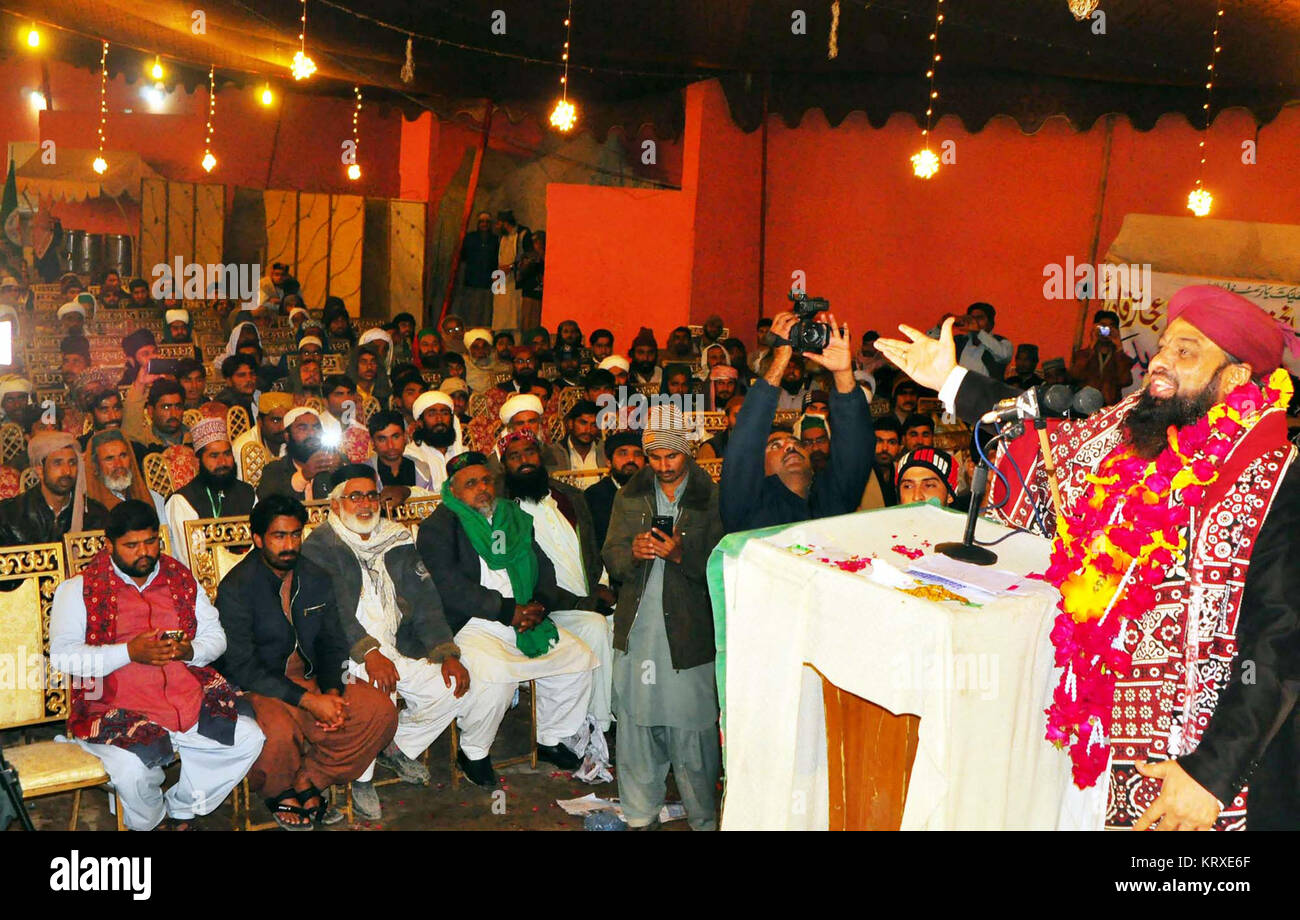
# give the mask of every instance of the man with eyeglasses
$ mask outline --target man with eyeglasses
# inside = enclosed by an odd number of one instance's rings
[[[385,694],[398,694],[404,701],[393,742],[379,755],[378,762],[396,773],[402,781],[420,786],[429,783],[429,771],[417,759],[457,716],[472,725],[493,718],[496,700],[484,701],[482,690],[460,661],[461,653],[443,613],[443,603],[406,527],[380,517],[379,482],[373,467],[348,463],[331,476],[330,511],[326,524],[316,527],[301,547],[302,558],[327,570],[348,654],[346,679],[366,681]],[[374,819],[380,816],[380,803],[373,785],[373,764],[353,784],[354,805],[363,816]]]
[[[794,355],[789,343],[776,346],[766,374],[749,389],[729,440],[720,483],[720,510],[726,530],[731,532],[849,513],[858,509],[875,454],[875,437],[868,401],[853,376],[848,329],[837,325],[832,313],[815,318],[831,326],[830,342],[820,354],[805,353],[803,357],[833,373],[834,386],[829,395],[827,426],[836,434],[830,443],[826,463],[820,471],[815,471],[810,450],[789,428],[773,426],[785,368]],[[791,311],[775,316],[771,330],[777,342],[785,342],[798,319]]]

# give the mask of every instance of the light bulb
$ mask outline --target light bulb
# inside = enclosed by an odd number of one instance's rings
[[[151,77],[156,81],[162,81],[164,74],[163,68],[158,57],[156,55],[151,71]]]
[[[41,37],[39,30],[34,26],[32,26],[27,34],[27,43],[29,47],[34,48],[40,47]]]
[[[210,152],[206,152],[201,162],[203,169],[207,172],[211,172],[217,163],[216,159]]]
[[[557,101],[549,117],[550,124],[561,132],[568,132],[573,128],[576,122],[576,107],[565,98]]]
[[[46,109],[46,103],[44,95],[40,91],[34,90],[29,93],[29,101],[33,110],[38,112]]]
[[[98,174],[103,174],[107,168],[107,164],[105,160],[102,156],[97,156],[92,164],[92,169]]]
[[[355,181],[359,179],[361,175],[361,170],[359,164],[353,163],[348,166],[346,173],[350,180]]]
[[[1194,216],[1201,217],[1207,216],[1210,212],[1213,202],[1213,196],[1208,190],[1198,187],[1189,194],[1187,206],[1192,212]]]
[[[291,71],[295,80],[300,80],[308,78],[317,70],[316,66],[313,60],[300,50],[299,52],[295,53],[291,67]]]
[[[927,147],[910,158],[914,173],[919,178],[928,179],[937,173],[940,164],[937,155]]]
[[[268,106],[272,105],[274,98],[268,83],[264,88],[261,94],[261,105]]]

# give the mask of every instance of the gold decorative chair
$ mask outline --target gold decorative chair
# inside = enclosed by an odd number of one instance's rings
[[[938,416],[944,412],[942,401],[936,397],[920,397],[918,399],[916,412],[923,415]]]
[[[184,426],[188,429],[192,429],[202,418],[202,413],[198,408],[188,409],[183,412],[182,419]]]
[[[159,343],[156,347],[155,357],[176,360],[180,360],[194,357],[194,343]]]
[[[242,447],[239,460],[243,475],[243,481],[252,487],[256,488],[260,482],[266,464],[271,461],[270,454],[260,442],[251,441]]]
[[[66,533],[63,539],[64,558],[66,567],[66,578],[77,577],[91,560],[104,546],[106,542],[105,532],[101,530],[89,530]],[[160,528],[159,535],[161,552],[171,555],[170,539],[168,530],[165,526]]]
[[[890,400],[882,397],[877,397],[872,399],[870,406],[870,411],[874,419],[887,415],[890,411]]]
[[[715,483],[719,482],[724,459],[707,459],[705,460],[696,460],[697,464],[710,476]]]
[[[241,406],[232,406],[228,411],[227,417],[229,433],[231,441],[250,429],[252,424],[248,412]]]
[[[36,486],[40,480],[40,472],[34,467],[29,467],[20,473],[20,491],[26,491],[31,488]]]
[[[362,400],[359,413],[357,420],[360,424],[364,425],[368,424],[370,418],[381,410],[380,402],[373,396],[368,396]]]
[[[585,489],[597,482],[609,473],[609,467],[595,469],[583,470],[559,470],[551,472],[551,477],[556,480],[579,489]]]
[[[501,371],[496,373],[493,378],[494,384],[504,383],[512,378],[513,374],[512,369],[507,371]]]
[[[545,421],[548,439],[551,444],[557,444],[562,440],[566,433],[564,417],[559,412],[546,418]]]
[[[0,730],[65,721],[69,710],[69,678],[51,669],[48,657],[50,614],[54,592],[64,575],[63,547],[58,544],[36,544],[0,549],[0,579],[18,585],[12,590],[0,593],[0,653],[17,664],[14,673],[35,678],[13,681],[13,688],[0,689]],[[110,780],[101,760],[72,743],[44,741],[6,746],[4,755],[17,772],[24,798],[36,798],[72,791],[73,795],[69,830],[76,830],[82,789],[105,786]],[[123,828],[121,803],[116,808],[118,830]]]
[[[660,388],[658,384],[648,383],[635,385],[634,389],[642,395],[648,398],[659,394]]]
[[[686,413],[684,417],[686,425],[694,427],[699,426],[707,433],[716,433],[727,429],[727,414],[723,411],[706,411],[695,413]]]
[[[478,418],[486,413],[488,403],[487,398],[488,394],[484,392],[479,392],[470,394],[467,406],[468,415],[472,418]]]
[[[437,388],[442,382],[442,375],[439,371],[427,369],[421,370],[421,377],[430,388]]]
[[[322,375],[341,374],[346,373],[346,354],[323,354],[321,360]]]
[[[779,410],[774,413],[773,425],[793,425],[797,420],[800,414],[798,410]]]
[[[576,403],[586,398],[586,393],[585,388],[568,386],[561,389],[558,401],[559,413],[562,417],[568,413]]]
[[[143,472],[149,489],[159,494],[165,499],[169,497],[174,490],[170,474],[166,460],[162,454],[156,452],[145,455],[143,463]]]
[[[0,463],[8,464],[20,453],[26,450],[26,437],[20,425],[12,422],[6,422],[0,425]]]

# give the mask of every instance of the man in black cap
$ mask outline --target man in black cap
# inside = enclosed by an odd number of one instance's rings
[[[133,384],[140,372],[147,372],[148,363],[153,357],[156,351],[156,338],[151,330],[143,328],[136,330],[122,339],[122,348],[125,358],[125,367],[123,375],[118,385],[123,386]]]
[[[558,375],[554,381],[554,386],[565,387],[578,387],[583,385],[583,375],[581,369],[581,348],[567,343],[562,343],[554,349],[553,356]]]
[[[965,316],[958,319],[954,326],[954,338],[960,365],[998,381],[1003,380],[1014,352],[1013,344],[1007,339],[993,333],[996,312],[992,304],[978,302],[970,305]]]
[[[642,448],[640,431],[618,431],[606,437],[604,446],[609,458],[609,474],[584,491],[584,496],[591,514],[595,530],[596,545],[603,547],[608,528],[613,502],[619,490],[638,471],[646,465],[646,457]]]
[[[89,341],[83,336],[70,336],[64,338],[60,344],[62,377],[66,390],[71,391],[76,385],[78,376],[83,373],[90,367],[91,357]]]
[[[941,449],[929,447],[919,447],[904,454],[899,461],[899,469],[896,480],[900,506],[936,499],[941,505],[950,506],[955,503],[958,471],[951,455]]]

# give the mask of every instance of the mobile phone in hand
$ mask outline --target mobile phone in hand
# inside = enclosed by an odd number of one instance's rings
[[[179,629],[173,630],[164,630],[160,632],[160,638],[178,642],[185,641],[186,635],[184,631]]]
[[[651,526],[665,534],[672,535],[674,528],[674,520],[672,516],[664,515],[656,515],[652,517]],[[652,529],[652,536],[662,541],[664,539],[653,533]]]

